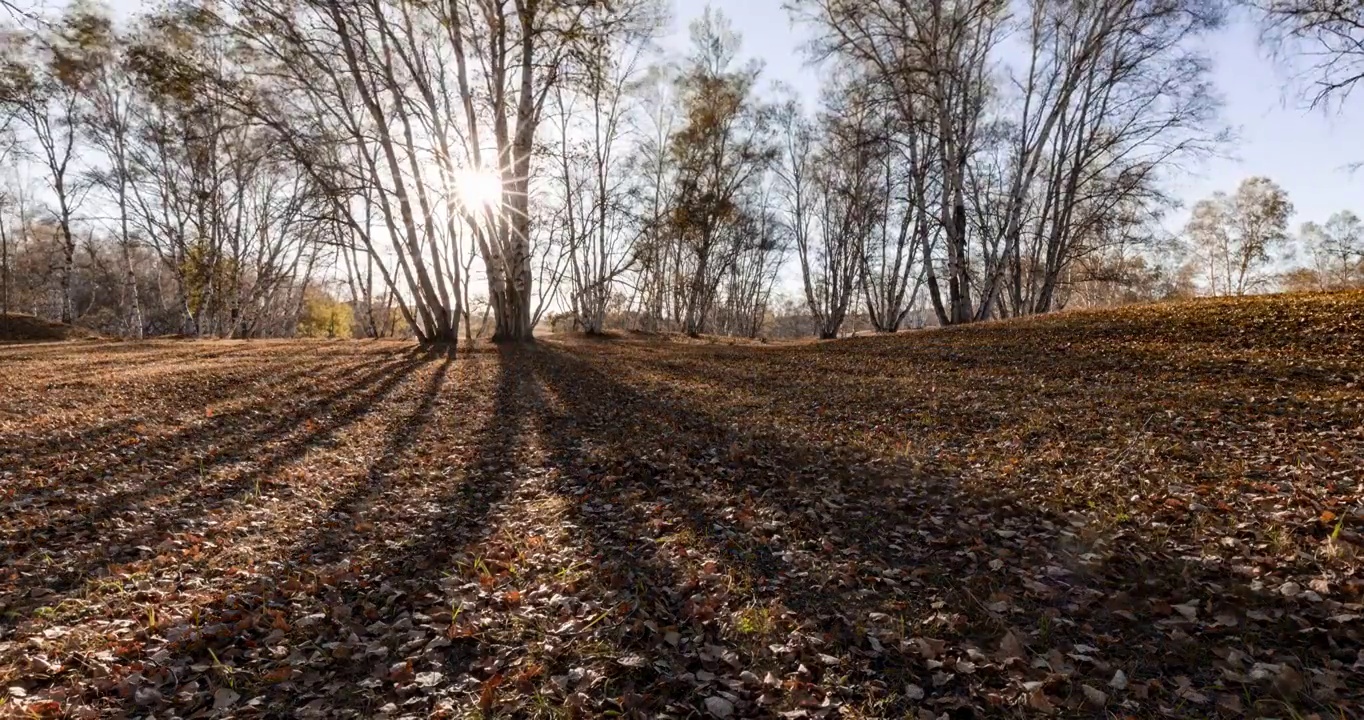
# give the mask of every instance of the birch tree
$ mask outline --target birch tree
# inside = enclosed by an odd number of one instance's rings
[[[577,67],[577,76],[556,89],[558,153],[554,160],[559,166],[556,200],[561,203],[569,266],[570,306],[579,325],[591,335],[603,332],[607,309],[619,278],[632,268],[639,254],[640,224],[632,219],[628,206],[631,143],[637,140],[638,104],[633,96],[646,71],[645,55],[659,22],[642,24],[643,32],[623,34],[618,37],[596,37]]]
[[[1311,262],[1311,268],[1316,274],[1320,288],[1326,290],[1334,290],[1358,287],[1364,283],[1364,222],[1352,211],[1342,211],[1334,214],[1324,223],[1309,222],[1303,224],[1299,232],[1299,238]]]
[[[126,40],[118,36],[110,18],[91,12],[82,17],[79,49],[84,57],[82,65],[88,74],[83,83],[86,91],[79,122],[91,145],[104,156],[103,166],[89,169],[89,181],[106,192],[115,209],[115,229],[122,268],[121,296],[127,308],[126,334],[135,339],[142,339],[145,324],[134,262],[135,240],[132,229],[131,213],[132,209],[130,147],[134,142],[134,90],[127,67]]]
[[[1243,0],[1255,13],[1260,21],[1264,40],[1282,60],[1292,63],[1305,87],[1308,101],[1312,107],[1345,100],[1364,76],[1364,5],[1348,0]]]
[[[86,59],[78,52],[82,15],[73,12],[54,25],[35,33],[11,32],[0,40],[0,101],[11,113],[29,142],[24,146],[43,171],[43,179],[52,199],[52,213],[59,235],[61,254],[59,272],[59,317],[64,324],[73,322],[72,288],[77,240],[73,227],[79,207],[87,193],[78,182],[79,113],[83,97],[82,82],[90,75],[83,63]]]
[[[745,246],[743,196],[761,182],[778,152],[772,136],[774,109],[755,98],[760,67],[735,68],[739,40],[723,17],[709,8],[691,27],[693,54],[680,81],[684,125],[671,137],[669,150],[677,169],[677,191],[668,229],[678,238],[677,289],[682,329],[692,336],[704,332],[720,286]]]
[[[861,272],[865,265],[866,250],[879,218],[886,212],[880,187],[883,147],[875,127],[877,117],[855,98],[832,96],[816,126],[799,119],[794,109],[789,110],[783,169],[789,214],[798,255],[805,297],[822,339],[836,338],[850,307],[862,286]]]
[[[1271,253],[1286,241],[1288,222],[1294,208],[1285,191],[1267,177],[1251,177],[1241,182],[1233,196],[1220,192],[1196,204],[1186,231],[1199,262],[1205,268],[1208,290],[1213,295],[1243,295],[1263,286],[1267,279],[1261,271],[1271,258]]]

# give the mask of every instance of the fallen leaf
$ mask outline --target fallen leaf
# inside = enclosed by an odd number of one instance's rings
[[[1031,691],[1027,695],[1027,705],[1031,708],[1047,714],[1052,714],[1057,710],[1048,696],[1040,687]]]
[[[706,699],[704,703],[707,711],[712,715],[718,718],[726,719],[732,717],[735,711],[734,705],[727,699],[719,696],[711,696]]]
[[[288,681],[293,676],[293,669],[288,666],[282,666],[271,670],[261,677],[262,682],[270,684],[275,684]]]
[[[1115,690],[1120,691],[1125,690],[1128,685],[1128,679],[1125,673],[1121,669],[1117,669],[1109,682],[1109,686]]]
[[[1000,642],[998,656],[1001,660],[1022,659],[1026,659],[1027,655],[1026,649],[1023,644],[1014,633],[1011,629],[1003,637]]]
[[[225,710],[235,705],[242,695],[229,688],[220,688],[214,692],[214,698],[213,709],[220,711]]]
[[[634,654],[629,654],[617,658],[616,662],[624,667],[635,668],[644,668],[648,663],[647,659],[640,655]]]
[[[444,676],[441,672],[433,671],[416,673],[414,680],[416,685],[423,688],[430,688],[435,686],[441,682]]]

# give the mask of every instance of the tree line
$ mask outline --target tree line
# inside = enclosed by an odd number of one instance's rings
[[[1228,7],[1212,0],[1027,0],[787,0],[791,20],[812,36],[807,59],[825,80],[812,104],[767,80],[761,63],[743,61],[741,39],[720,12],[709,9],[690,26],[690,50],[674,59],[656,48],[670,21],[662,0],[445,0],[175,0],[122,19],[85,0],[45,17],[16,16],[0,42],[1,151],[7,174],[0,196],[0,300],[4,311],[18,310],[132,337],[170,333],[207,337],[402,334],[447,345],[486,331],[496,340],[525,340],[550,315],[591,333],[615,327],[756,337],[781,326],[828,338],[859,326],[887,333],[926,323],[949,325],[1048,312],[1072,304],[1186,293],[1195,281],[1216,294],[1256,288],[1271,249],[1285,237],[1287,198],[1265,179],[1195,206],[1181,262],[1163,262],[1174,241],[1161,225],[1175,205],[1167,182],[1227,141],[1203,41],[1225,23]],[[1259,9],[1279,46],[1306,58],[1305,43],[1334,43],[1330,17],[1297,14],[1278,4]],[[1318,287],[1347,282],[1337,261],[1358,222],[1341,217],[1305,230]],[[1338,61],[1321,93],[1349,92]]]
[[[1269,178],[1257,175],[1243,180],[1232,194],[1220,191],[1194,205],[1183,236],[1181,279],[1192,289],[1196,282],[1202,291],[1212,295],[1242,295],[1276,289],[1295,291],[1330,291],[1364,287],[1364,221],[1349,209],[1336,212],[1323,222],[1305,221],[1296,233],[1290,232],[1290,220],[1296,210],[1286,191]]]

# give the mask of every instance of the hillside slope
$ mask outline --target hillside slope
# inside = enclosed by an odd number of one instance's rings
[[[0,343],[9,342],[30,342],[99,339],[99,334],[86,329],[49,321],[31,315],[10,313],[0,316]]]
[[[19,716],[294,716],[359,717],[1075,718],[1356,717],[1364,699],[1364,585],[1357,531],[1364,527],[1364,363],[1358,355],[1362,294],[1168,304],[798,346],[727,346],[640,340],[545,342],[536,348],[485,348],[450,362],[395,343],[59,343],[0,347],[0,678]]]
[[[1106,693],[1116,665],[1129,677],[1157,678],[1165,700],[1125,706],[1182,717],[1282,713],[1286,696],[1320,711],[1347,669],[1364,670],[1364,580],[1359,543],[1364,520],[1364,292],[1208,300],[1060,314],[1030,319],[783,348],[611,345],[571,351],[577,363],[561,381],[568,388],[583,374],[598,388],[578,407],[599,408],[597,428],[618,430],[617,463],[732,469],[732,490],[716,492],[713,511],[762,499],[770,507],[802,507],[815,514],[774,514],[814,542],[833,533],[833,558],[855,537],[857,550],[841,557],[866,573],[890,566],[913,572],[945,607],[918,632],[937,638],[967,636],[988,653],[990,632],[1024,628],[1030,652],[1066,633],[1074,644],[1103,648],[1091,666],[1064,652],[1047,666],[1064,675],[1093,673],[1089,685]],[[753,474],[791,478],[805,502],[770,500],[772,489],[752,489]],[[1093,711],[1079,687],[1070,686],[1075,712]]]

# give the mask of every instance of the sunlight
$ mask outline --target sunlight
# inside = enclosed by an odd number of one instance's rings
[[[496,207],[501,203],[503,189],[501,177],[493,170],[464,169],[457,172],[454,179],[455,189],[461,204],[468,210],[479,211]]]

